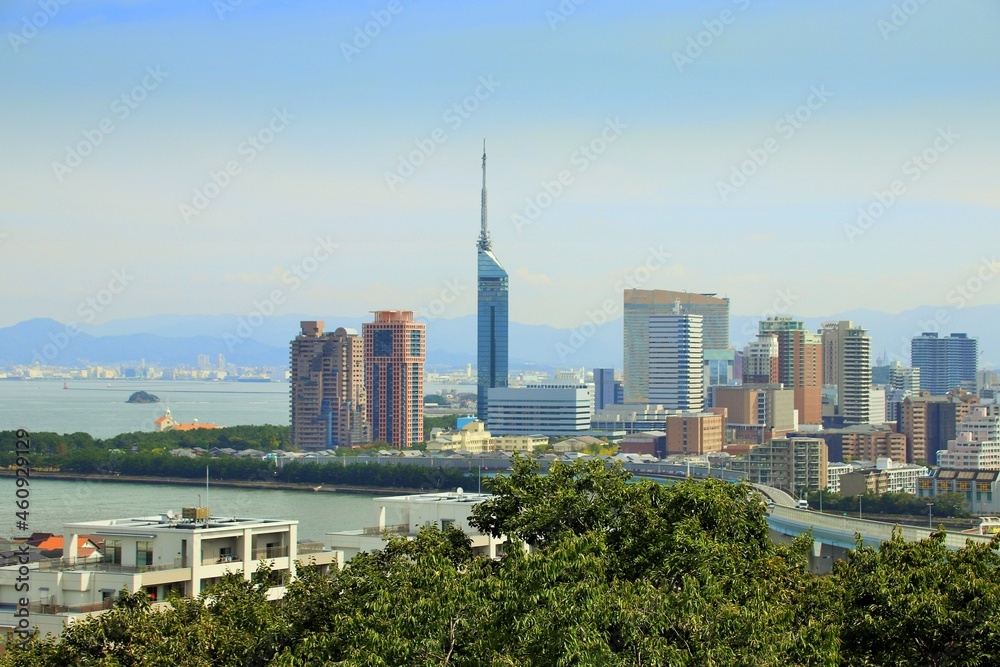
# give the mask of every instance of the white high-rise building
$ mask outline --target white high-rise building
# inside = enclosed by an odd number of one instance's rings
[[[663,405],[666,409],[699,412],[703,411],[704,407],[703,328],[702,316],[678,314],[649,315],[648,392],[650,403]]]
[[[822,336],[823,348],[824,383],[836,385],[839,409],[846,425],[872,423],[870,407],[872,378],[871,369],[871,342],[866,329],[854,326],[851,321],[825,322],[820,331]]]
[[[956,428],[956,438],[949,441],[947,450],[941,450],[937,452],[938,465],[942,468],[962,470],[1000,470],[1000,413],[997,405],[980,405],[972,405],[968,416]]]

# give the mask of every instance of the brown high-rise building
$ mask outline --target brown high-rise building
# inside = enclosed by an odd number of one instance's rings
[[[374,322],[363,324],[365,383],[367,391],[367,412],[373,439],[384,441],[398,448],[404,448],[423,441],[424,371],[426,356],[426,325],[413,321],[413,311],[374,311]]]
[[[778,356],[779,380],[785,387],[793,390],[795,398],[795,408],[798,412],[798,420],[800,424],[822,424],[822,339],[820,335],[807,332],[802,322],[794,321],[789,317],[772,317],[759,322],[760,334],[774,334],[778,337],[779,352]]]
[[[951,391],[945,396],[932,396],[929,391],[921,391],[918,396],[906,396],[902,403],[899,426],[898,430],[907,437],[908,462],[936,463],[938,451],[947,449],[948,442],[956,437],[957,425],[969,415],[972,406],[979,401],[975,395],[956,388]]]
[[[332,333],[324,333],[324,321],[302,321],[300,334],[291,342],[290,368],[291,372],[291,440],[293,445],[306,450],[320,450],[368,442],[365,418],[365,397],[362,341],[356,330],[341,328]]]

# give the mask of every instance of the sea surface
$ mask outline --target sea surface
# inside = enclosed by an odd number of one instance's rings
[[[35,531],[62,534],[64,524],[72,522],[158,515],[171,510],[178,512],[184,507],[208,505],[212,516],[299,520],[298,539],[323,540],[327,532],[356,529],[377,524],[373,495],[345,493],[236,488],[199,486],[60,480],[32,478],[30,483],[28,531],[16,529],[15,478],[3,477],[0,481],[0,537],[18,536]]]
[[[62,380],[36,380],[14,381],[0,380],[0,430],[22,429],[63,433],[86,432],[95,437],[104,438],[127,432],[155,430],[153,422],[169,408],[174,419],[182,423],[197,421],[224,426],[273,424],[289,425],[289,386],[288,382],[258,383],[194,381],[70,380],[64,384]],[[126,402],[132,393],[141,389],[159,397],[161,402],[152,404],[130,404]],[[464,389],[461,385],[427,384],[424,389],[427,394],[439,392],[444,387]]]

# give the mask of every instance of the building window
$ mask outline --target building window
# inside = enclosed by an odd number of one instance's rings
[[[117,565],[122,565],[122,540],[118,539],[109,539],[105,541],[105,548],[104,555],[106,563]]]
[[[153,541],[136,541],[136,565],[141,567],[144,566],[151,566],[153,563]]]
[[[377,357],[391,356],[393,344],[393,332],[389,330],[377,330],[373,332],[373,355]]]

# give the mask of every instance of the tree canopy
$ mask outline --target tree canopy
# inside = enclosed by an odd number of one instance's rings
[[[807,571],[808,535],[787,546],[769,539],[764,508],[750,487],[716,480],[688,480],[668,486],[631,478],[627,472],[595,461],[553,465],[548,475],[539,475],[533,462],[517,459],[510,475],[489,480],[495,498],[475,506],[474,522],[482,531],[509,537],[501,560],[478,556],[464,532],[427,527],[413,540],[390,536],[383,551],[355,556],[344,569],[327,574],[305,565],[281,602],[266,602],[263,582],[228,577],[198,600],[173,600],[171,609],[153,614],[143,595],[122,595],[114,610],[70,627],[61,642],[33,638],[26,650],[11,645],[0,667],[40,667],[72,665],[296,666],[317,665],[373,666],[754,665],[988,665],[1000,662],[1000,541],[948,552],[941,533],[917,543],[904,542],[898,533],[879,549],[859,548],[822,578]]]

